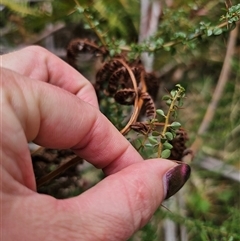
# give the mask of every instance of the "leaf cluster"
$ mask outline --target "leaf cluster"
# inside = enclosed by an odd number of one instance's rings
[[[224,21],[228,21],[229,24],[231,24],[235,23],[240,20],[240,2],[239,4],[232,6],[228,9],[227,13],[220,18],[220,20]]]
[[[145,141],[141,144],[141,148],[148,147],[146,148],[151,148],[157,153],[157,157],[168,158],[170,157],[173,146],[171,142],[176,138],[177,132],[182,125],[176,121],[172,121],[172,119],[176,120],[178,111],[183,105],[183,100],[185,97],[185,90],[180,84],[176,84],[176,89],[174,89],[167,95],[163,95],[162,99],[168,107],[166,113],[161,109],[156,109],[156,118],[149,120],[148,124],[149,128],[145,135]]]

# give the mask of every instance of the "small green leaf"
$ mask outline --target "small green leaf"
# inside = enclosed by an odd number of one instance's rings
[[[164,50],[169,52],[171,49],[169,46],[163,46],[163,48]]]
[[[171,132],[173,136],[173,140],[177,135],[176,133],[173,129],[173,132]]]
[[[90,25],[86,23],[84,25],[84,29],[91,29]]]
[[[171,99],[171,96],[167,95],[164,95],[162,98],[162,100],[167,100]]]
[[[213,33],[212,29],[208,29],[207,32],[206,32],[208,37],[212,35]]]
[[[183,99],[182,98],[178,100],[178,107],[182,107],[183,105]]]
[[[161,134],[157,131],[153,131],[152,134],[152,136],[159,136]]]
[[[172,102],[172,100],[170,99],[166,101],[166,104],[170,106]]]
[[[166,117],[163,110],[159,109],[156,110],[157,115],[162,116],[166,118]]]
[[[163,158],[167,158],[171,155],[171,151],[167,149],[165,150],[163,150],[161,154],[162,159]]]
[[[221,32],[223,32],[221,28],[215,28],[213,31],[214,36],[215,35],[219,35],[223,33]]]
[[[158,142],[156,138],[152,136],[150,136],[149,138],[148,136],[149,143],[153,145],[159,144],[158,143]]]
[[[111,49],[109,52],[110,56],[112,56],[112,58],[115,54],[116,53],[114,49]]]
[[[172,122],[170,126],[174,129],[177,129],[182,126],[181,125],[179,122]]]
[[[147,143],[143,146],[153,148],[155,146],[151,145],[153,144]]]
[[[172,133],[170,132],[166,132],[165,135],[168,141],[169,140],[170,141],[174,139],[172,138],[174,138]]]
[[[176,119],[178,115],[177,111],[173,111],[172,114],[173,118]]]
[[[164,143],[168,140],[165,138],[161,138],[160,141],[162,143]]]
[[[185,89],[179,84],[174,85],[180,89]]]
[[[159,46],[161,46],[164,42],[165,41],[161,38],[158,38],[156,41],[156,45]]]
[[[184,92],[185,90],[186,89],[179,84],[174,85],[178,88],[178,91]]]
[[[159,152],[158,151],[158,145],[156,145],[152,147],[152,151],[155,153]]]
[[[167,142],[163,143],[163,145],[164,149],[168,149],[169,150],[173,148],[173,147],[170,143],[166,141]]]
[[[170,93],[172,97],[175,97],[177,92],[176,90],[172,90]]]

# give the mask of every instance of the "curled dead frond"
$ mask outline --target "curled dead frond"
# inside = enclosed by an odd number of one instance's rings
[[[187,133],[184,128],[178,128],[180,129],[176,131],[176,137],[169,143],[171,143],[173,147],[171,150],[171,154],[169,158],[169,159],[174,160],[176,160],[181,161],[185,155],[191,154],[193,152],[187,148],[186,143],[189,139]]]
[[[132,130],[133,130],[140,133],[144,134],[144,135],[148,133],[149,131],[149,126],[146,124],[142,122],[136,122],[130,126]]]
[[[140,98],[142,98],[144,101],[144,106],[146,110],[146,116],[150,119],[154,119],[156,114],[156,111],[155,104],[152,98],[149,94],[148,92],[143,92],[145,93],[141,93]]]
[[[121,63],[120,62],[116,60],[112,60],[112,61],[105,62],[101,68],[97,73],[96,75],[96,79],[95,88],[97,93],[100,91],[104,90],[106,85],[108,85],[109,81],[110,78],[112,74],[116,72],[118,69],[122,67]],[[112,89],[117,89],[117,80],[115,84],[115,85],[112,83],[115,87],[112,86]],[[106,93],[107,93],[106,89],[105,92]]]
[[[71,65],[74,67],[76,67],[76,62],[77,56],[81,53],[87,53],[92,54],[95,56],[104,56],[107,54],[107,50],[103,47],[99,47],[94,41],[88,39],[84,39],[78,38],[77,39],[73,39],[69,44],[67,48],[67,59],[70,65]]]
[[[147,91],[154,101],[155,100],[156,100],[160,84],[160,82],[155,73],[153,72],[149,73],[145,73],[144,75],[144,79],[147,87]]]
[[[135,91],[131,88],[127,88],[129,89],[122,89],[117,91],[114,96],[115,101],[120,104],[125,105],[133,105],[134,103],[134,102],[136,95]]]
[[[188,139],[186,132],[183,128],[177,129],[175,134],[173,129],[177,126],[171,126],[171,122],[170,118],[177,107],[180,103],[179,90],[183,91],[185,89],[177,85],[177,90],[170,93],[166,100],[170,106],[166,115],[163,111],[157,112],[162,116],[164,123],[160,119],[156,119],[156,108],[154,100],[156,99],[159,87],[159,81],[154,73],[147,73],[144,67],[139,59],[129,62],[124,54],[109,58],[105,56],[103,65],[98,71],[96,75],[95,89],[97,94],[99,97],[105,95],[113,98],[115,102],[121,105],[133,105],[133,111],[126,126],[120,131],[123,135],[127,134],[130,129],[142,134],[145,135],[145,140],[157,127],[164,129],[159,132],[159,155],[167,145],[170,149],[172,145],[171,155],[166,155],[171,159],[180,161],[187,152],[186,142]],[[75,56],[77,51],[106,54],[107,51],[99,47],[93,42],[86,40],[74,40],[68,50],[68,55]],[[161,138],[166,138],[165,134],[170,130],[173,130],[173,136],[170,135],[169,140],[161,141]],[[140,122],[140,116],[144,116],[148,119]],[[165,141],[170,141],[168,146]]]

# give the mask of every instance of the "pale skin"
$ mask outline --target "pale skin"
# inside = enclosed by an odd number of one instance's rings
[[[77,240],[126,240],[137,230],[147,223],[164,199],[166,192],[163,181],[164,174],[178,164],[171,161],[160,159],[144,160],[129,143],[100,112],[93,87],[86,79],[75,70],[46,50],[39,47],[29,47],[23,50],[2,56],[1,57],[1,125],[0,166],[1,190],[1,226],[0,239],[5,241],[12,240],[26,240],[30,241]],[[107,177],[86,192],[76,197],[63,200],[58,200],[50,196],[36,193],[36,186],[28,144],[31,141],[50,148],[72,148],[76,154],[104,171]]]

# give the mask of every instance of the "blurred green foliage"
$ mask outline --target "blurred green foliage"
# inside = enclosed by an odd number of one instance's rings
[[[63,22],[67,25],[81,23],[85,28],[89,28],[89,23],[86,19],[85,12],[114,54],[125,46],[130,50],[132,58],[146,50],[155,54],[154,69],[160,77],[161,87],[156,103],[159,107],[161,96],[166,94],[165,89],[171,90],[176,83],[180,83],[186,90],[186,98],[184,106],[179,115],[182,124],[186,129],[190,137],[189,146],[196,138],[198,129],[211,98],[220,74],[226,51],[226,43],[229,36],[229,30],[238,25],[240,4],[236,1],[231,1],[234,8],[230,9],[229,2],[225,5],[224,1],[215,0],[211,1],[201,0],[174,0],[172,6],[168,7],[163,3],[163,12],[157,32],[149,39],[141,45],[137,44],[139,31],[140,1],[134,0],[118,0],[114,1],[100,0],[85,1],[79,0],[77,4],[73,1],[51,1],[51,9],[44,7],[42,1],[30,4],[25,1],[4,1],[0,3],[6,6],[1,12],[2,16],[0,25],[2,29],[10,28],[0,41],[1,45],[17,47],[29,36],[40,33],[49,23]],[[162,225],[165,217],[173,221],[179,226],[183,225],[187,228],[188,240],[201,241],[235,241],[240,240],[239,224],[240,220],[240,192],[239,183],[223,176],[201,168],[193,162],[193,174],[190,180],[184,188],[183,198],[185,203],[185,207],[178,207],[176,211],[170,212],[161,207],[147,225],[129,240],[163,240],[164,229]],[[231,66],[231,73],[210,127],[203,137],[203,143],[197,157],[207,155],[217,158],[226,164],[232,164],[239,172],[240,141],[240,36],[238,35]],[[109,108],[108,102],[103,103],[102,108],[109,118],[120,130],[124,122],[124,117],[118,107],[113,105]],[[150,157],[146,150],[143,156]]]

